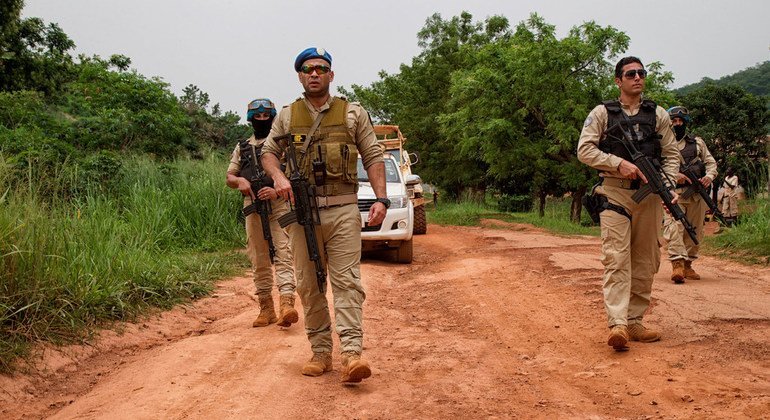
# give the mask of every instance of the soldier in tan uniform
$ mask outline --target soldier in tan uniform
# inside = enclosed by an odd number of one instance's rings
[[[260,306],[260,313],[253,323],[253,327],[263,327],[276,322],[285,328],[298,321],[298,313],[294,306],[295,283],[292,262],[292,256],[287,233],[278,223],[277,218],[290,210],[287,201],[279,197],[273,187],[266,186],[255,193],[252,189],[249,179],[255,175],[253,165],[248,162],[243,162],[241,158],[250,159],[252,154],[258,163],[259,155],[277,112],[272,102],[268,99],[256,99],[250,103],[247,112],[247,119],[252,125],[254,133],[249,139],[239,142],[233,151],[227,173],[226,183],[231,188],[239,190],[244,197],[244,209],[256,200],[268,201],[272,210],[269,223],[275,254],[275,276],[280,298],[280,317],[276,316],[272,295],[273,281],[273,269],[270,258],[268,242],[264,239],[261,216],[255,212],[248,215],[245,220],[247,236],[247,252],[253,268],[254,282]],[[264,176],[263,184],[272,185],[272,180]]]
[[[698,176],[702,185],[706,188],[710,186],[717,175],[717,164],[701,137],[691,137],[685,130],[690,119],[689,112],[685,107],[677,106],[668,110],[677,142],[677,147],[681,153],[683,169],[689,166]],[[669,258],[672,264],[672,273],[671,280],[678,284],[684,283],[685,278],[696,280],[701,278],[692,268],[692,263],[698,256],[699,246],[694,243],[688,235],[684,234],[684,228],[681,222],[676,221],[672,216],[666,213],[664,217],[664,238],[666,239]],[[682,198],[682,194],[689,185],[690,179],[681,172],[677,176],[677,192],[680,196],[678,204],[682,207],[687,219],[696,230],[698,241],[702,241],[707,206],[700,194],[695,194],[687,198]]]
[[[721,203],[721,207],[722,213],[726,220],[729,226],[733,226],[737,222],[738,214],[739,186],[738,178],[733,168],[729,167],[724,178],[722,186],[719,191],[718,203]]]
[[[275,188],[279,195],[288,200],[294,200],[290,182],[280,168],[279,161],[285,145],[272,140],[284,134],[305,135],[310,139],[307,155],[302,160],[298,149],[297,154],[303,173],[316,187],[321,224],[315,227],[320,249],[325,256],[327,272],[333,295],[336,327],[341,346],[342,382],[359,382],[372,374],[368,362],[361,358],[363,334],[362,325],[362,307],[365,297],[360,277],[361,235],[362,222],[357,203],[358,176],[356,163],[359,152],[378,201],[370,207],[368,224],[375,225],[382,223],[390,203],[387,198],[382,147],[378,143],[368,114],[359,104],[347,102],[344,98],[329,96],[329,85],[334,79],[329,52],[319,48],[308,48],[298,55],[294,66],[304,90],[304,96],[281,110],[264,147],[262,162],[269,175],[275,180]],[[319,291],[314,264],[309,260],[303,228],[294,222],[288,229],[294,252],[299,295],[304,309],[306,330],[314,356],[301,368],[304,375],[317,376],[332,370],[332,350],[331,321],[326,296]],[[318,184],[311,168],[311,161],[323,161],[325,166],[323,185]],[[288,145],[300,149],[302,144]]]
[[[660,252],[657,241],[657,233],[661,225],[663,211],[659,196],[651,194],[636,204],[630,197],[647,181],[640,169],[630,161],[630,157],[621,144],[607,136],[606,130],[620,121],[625,130],[634,130],[638,149],[649,157],[661,157],[664,172],[673,180],[679,170],[679,156],[668,113],[653,102],[642,98],[646,73],[640,60],[634,56],[620,59],[615,68],[615,84],[620,88],[619,100],[605,102],[592,110],[586,120],[579,141],[577,154],[580,161],[600,171],[603,183],[594,190],[609,206],[601,212],[602,262],[605,268],[603,278],[603,292],[610,330],[608,345],[619,351],[626,350],[628,340],[650,342],[660,340],[660,334],[642,325],[643,315],[649,306],[653,279],[660,265]],[[674,203],[679,198],[674,194]]]

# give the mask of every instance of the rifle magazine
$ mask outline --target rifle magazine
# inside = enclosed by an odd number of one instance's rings
[[[291,211],[279,217],[278,218],[279,225],[283,228],[284,228],[298,221],[296,211]]]

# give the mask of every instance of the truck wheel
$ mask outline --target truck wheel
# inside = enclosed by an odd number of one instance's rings
[[[402,241],[400,245],[396,250],[396,258],[397,262],[401,263],[408,264],[412,263],[413,259],[413,242],[411,238],[410,240],[406,241]]]
[[[421,205],[414,208],[413,234],[417,235],[422,234],[426,234],[427,230],[427,223],[426,218],[425,205]]]

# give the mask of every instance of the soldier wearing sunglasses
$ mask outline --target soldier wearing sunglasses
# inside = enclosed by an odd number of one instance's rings
[[[274,249],[275,280],[280,296],[280,316],[276,316],[272,294],[274,280],[270,254],[270,244],[265,239],[261,217],[257,212],[246,215],[245,224],[247,235],[247,253],[252,265],[255,286],[261,312],[253,322],[252,327],[263,327],[276,322],[284,328],[298,321],[298,313],[294,306],[295,281],[288,235],[278,222],[277,218],[290,210],[288,204],[271,186],[273,182],[256,168],[254,162],[258,163],[258,158],[277,112],[273,103],[269,99],[263,98],[248,103],[247,120],[253,127],[253,135],[235,146],[227,172],[226,182],[229,187],[240,191],[244,197],[244,209],[259,199],[270,203],[269,227]],[[262,174],[261,184],[266,186],[254,192],[250,180]]]
[[[718,173],[716,161],[711,154],[702,138],[692,136],[687,133],[687,126],[690,121],[689,111],[684,106],[675,106],[668,110],[677,142],[677,147],[682,157],[682,171],[677,176],[677,192],[680,196],[679,204],[683,209],[690,224],[695,227],[699,242],[703,237],[703,230],[707,205],[699,194],[695,194],[689,197],[685,193],[691,180],[683,173],[688,168],[692,170],[705,188],[709,188]],[[700,275],[692,269],[692,263],[698,256],[699,246],[693,242],[689,236],[684,234],[682,225],[669,215],[665,213],[664,236],[667,242],[667,250],[672,266],[671,280],[677,284],[685,283],[685,279],[695,280],[700,279]]]
[[[628,350],[628,341],[651,342],[661,339],[659,333],[642,325],[643,316],[650,304],[653,277],[660,265],[660,252],[656,238],[662,222],[663,211],[659,198],[651,193],[637,203],[631,197],[647,179],[637,166],[632,163],[628,152],[615,138],[618,127],[630,133],[638,149],[649,158],[658,160],[668,178],[673,181],[678,173],[680,158],[668,113],[653,102],[642,97],[647,73],[639,59],[635,57],[624,57],[615,66],[615,83],[621,92],[618,99],[603,102],[592,110],[585,121],[579,141],[577,154],[580,161],[598,170],[602,181],[593,191],[605,204],[600,214],[602,244],[603,282],[603,293],[610,331],[607,343],[617,351]],[[674,204],[679,197],[673,192]]]
[[[361,235],[362,222],[357,203],[358,178],[357,173],[357,160],[359,152],[373,188],[378,200],[370,207],[368,225],[378,225],[382,223],[389,205],[386,190],[383,151],[376,138],[368,113],[360,105],[329,94],[329,85],[334,79],[331,54],[320,48],[309,48],[299,53],[293,66],[304,89],[304,96],[281,110],[265,144],[262,162],[267,172],[275,181],[275,189],[280,196],[288,200],[294,200],[290,182],[280,168],[279,161],[285,145],[279,145],[274,139],[284,135],[305,136],[307,143],[299,142],[287,146],[295,148],[300,171],[315,187],[321,223],[315,229],[321,253],[325,256],[328,278],[333,294],[336,329],[340,339],[341,351],[341,377],[343,382],[359,382],[371,375],[369,363],[361,357],[363,337],[362,322],[362,306],[366,296],[360,280]],[[302,375],[319,376],[332,370],[332,349],[331,320],[326,297],[319,289],[314,264],[309,258],[302,226],[294,223],[288,227],[294,253],[299,295],[304,309],[306,331],[314,356],[302,367]]]

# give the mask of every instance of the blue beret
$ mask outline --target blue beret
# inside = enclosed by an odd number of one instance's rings
[[[327,61],[331,66],[332,62],[332,57],[325,49],[321,48],[314,47],[310,47],[301,52],[295,59],[294,67],[296,72],[300,72],[301,67],[304,62],[310,59],[319,58]]]

